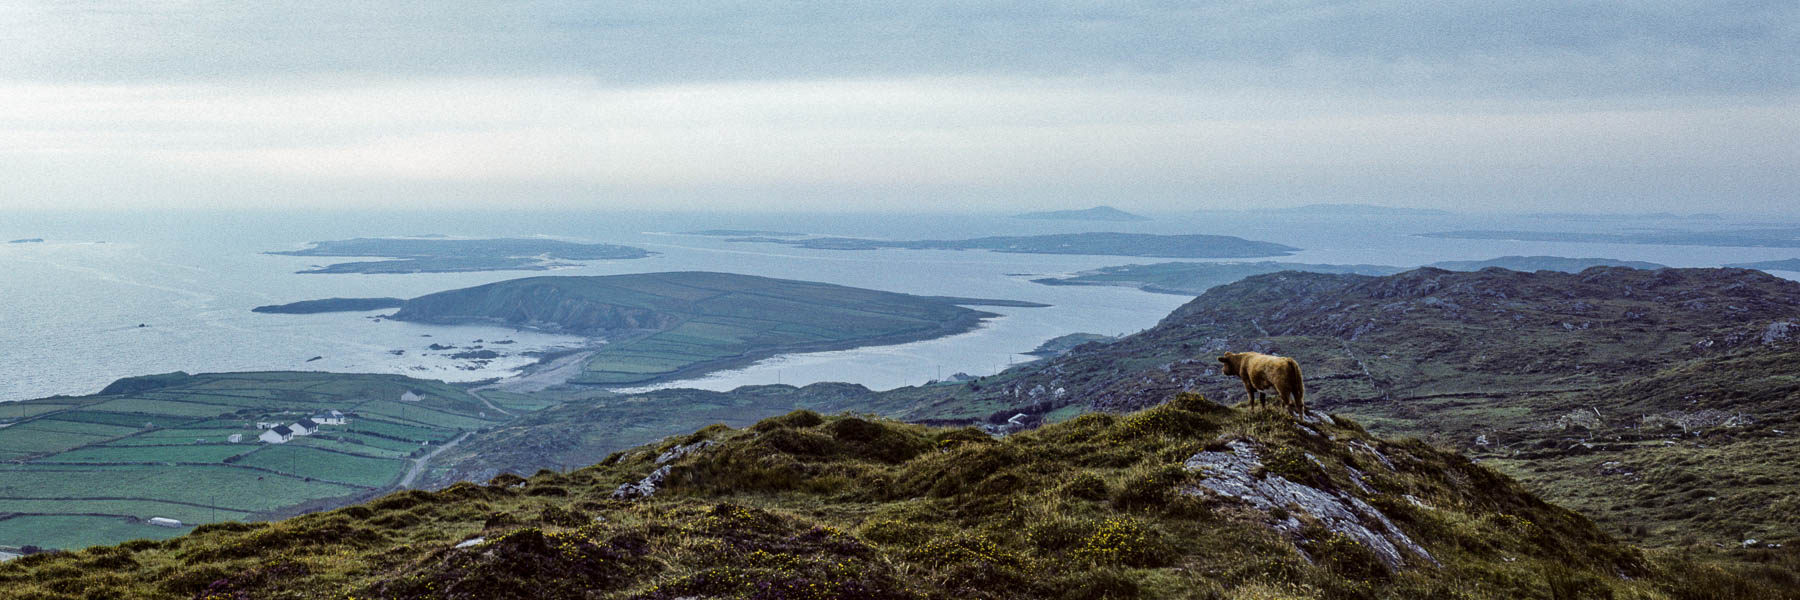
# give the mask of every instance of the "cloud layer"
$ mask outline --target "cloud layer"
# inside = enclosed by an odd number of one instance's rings
[[[0,104],[0,174],[15,183],[0,207],[251,206],[250,196],[296,206],[534,205],[565,207],[622,203],[751,209],[1016,207],[1105,200],[1145,209],[1201,208],[1257,200],[1290,203],[1348,201],[1456,207],[1565,207],[1572,199],[1602,210],[1732,202],[1747,208],[1785,208],[1795,196],[1800,133],[1800,10],[1791,3],[1261,3],[1239,3],[743,4],[734,7],[544,2],[471,9],[439,3],[183,3],[148,5],[29,3],[0,8]]]

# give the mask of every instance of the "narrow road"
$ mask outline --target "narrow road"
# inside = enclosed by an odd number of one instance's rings
[[[430,460],[443,452],[452,448],[472,434],[474,432],[465,432],[459,436],[424,456],[413,460],[414,464],[396,487],[402,489],[410,488]]]
[[[476,398],[489,408],[507,416],[516,416],[492,403],[492,402],[474,390],[470,389],[467,393]]]

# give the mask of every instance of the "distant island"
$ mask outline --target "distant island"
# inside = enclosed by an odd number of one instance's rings
[[[1496,267],[1517,271],[1532,272],[1543,270],[1574,273],[1596,266],[1615,266],[1649,270],[1669,268],[1665,265],[1642,261],[1633,261],[1603,258],[1574,258],[1550,256],[1505,256],[1492,259],[1476,261],[1445,261],[1433,263],[1426,266],[1455,271],[1478,271],[1485,268]]]
[[[1509,230],[1474,230],[1439,232],[1418,234],[1423,237],[1454,239],[1470,239],[1550,242],[1712,246],[1733,247],[1767,247],[1800,248],[1800,227],[1769,228],[1703,231],[1686,231],[1672,230],[1616,233],[1548,232]]]
[[[1026,236],[1000,236],[958,240],[893,241],[856,238],[828,237],[787,240],[764,238],[740,238],[729,241],[778,243],[809,249],[834,250],[919,249],[934,250],[985,250],[1010,253],[1102,255],[1171,258],[1250,258],[1288,255],[1300,249],[1282,244],[1249,240],[1233,236],[1192,234],[1188,235],[1166,235],[1099,232]]]
[[[354,257],[382,257],[390,260],[340,263],[297,272],[307,274],[395,274],[460,272],[506,270],[545,270],[579,265],[557,260],[596,260],[644,258],[652,254],[640,248],[608,244],[587,244],[545,239],[521,238],[477,239],[409,238],[357,238],[346,240],[314,242],[309,249],[267,252],[272,255]]]
[[[727,237],[761,236],[766,237],[803,237],[808,234],[778,231],[758,230],[726,229],[709,229],[695,231],[683,232],[684,235]]]
[[[779,354],[842,349],[926,340],[971,330],[996,314],[965,308],[963,304],[1023,306],[1010,301],[934,298],[821,283],[712,272],[673,272],[589,277],[532,277],[431,294],[406,301],[391,319],[438,324],[488,324],[602,338],[608,342],[596,348],[572,383],[615,385],[643,384],[741,365]]]
[[[251,312],[279,314],[310,314],[334,312],[357,312],[401,307],[406,300],[398,298],[330,298],[328,299],[309,300],[277,305],[266,305],[253,308]]]
[[[1191,296],[1200,294],[1213,287],[1237,281],[1249,276],[1284,271],[1297,271],[1340,274],[1387,275],[1402,272],[1405,268],[1395,266],[1314,264],[1263,261],[1259,262],[1178,262],[1108,267],[1082,272],[1066,277],[1033,279],[1032,282],[1047,285],[1089,285],[1133,287],[1147,292]]]
[[[1701,213],[1679,214],[1667,212],[1610,214],[1600,213],[1537,212],[1520,215],[1529,218],[1588,221],[1668,220],[1693,220],[1716,221],[1724,219],[1723,215],[1716,213]]]
[[[1080,272],[1070,276],[1034,279],[1034,283],[1049,285],[1093,285],[1133,287],[1147,292],[1190,296],[1200,294],[1211,288],[1240,280],[1250,276],[1285,271],[1382,276],[1408,271],[1411,267],[1364,264],[1315,264],[1263,261],[1259,262],[1178,262],[1108,267]],[[1494,267],[1526,272],[1544,270],[1576,272],[1595,266],[1617,266],[1644,269],[1667,268],[1655,263],[1599,258],[1572,258],[1548,256],[1508,256],[1480,261],[1448,261],[1433,263],[1426,266],[1455,271],[1474,271]]]
[[[1800,258],[1791,259],[1775,260],[1729,264],[1723,266],[1738,268],[1754,269],[1767,271],[1772,270],[1791,271],[1800,272]]]
[[[1120,210],[1109,206],[1097,206],[1089,209],[1033,212],[1014,215],[1014,218],[1024,219],[1047,220],[1109,221],[1117,222],[1140,221],[1150,221],[1150,218]]]
[[[36,243],[42,243],[46,240],[42,238],[24,238],[22,239],[17,239],[11,240],[7,243],[15,244]]]
[[[1277,212],[1299,214],[1331,215],[1410,216],[1441,216],[1454,214],[1449,211],[1436,209],[1382,206],[1378,205],[1347,203],[1319,203],[1273,210]]]

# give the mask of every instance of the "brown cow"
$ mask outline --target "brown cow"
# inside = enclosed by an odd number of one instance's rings
[[[1264,390],[1272,389],[1282,402],[1284,408],[1292,413],[1302,413],[1305,409],[1304,400],[1305,390],[1300,369],[1296,361],[1290,358],[1252,352],[1232,353],[1228,352],[1217,359],[1223,364],[1222,371],[1225,375],[1238,377],[1243,381],[1249,401],[1253,400],[1265,402]]]

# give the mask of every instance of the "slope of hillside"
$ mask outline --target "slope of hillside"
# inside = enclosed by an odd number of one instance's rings
[[[799,411],[739,430],[719,426],[617,454],[590,468],[391,495],[368,504],[271,523],[219,523],[180,538],[25,557],[0,566],[0,595],[10,598],[658,598],[1588,598],[1783,597],[1781,565],[1752,569],[1720,567],[1701,557],[1649,553],[1615,542],[1580,515],[1540,501],[1505,477],[1424,443],[1374,439],[1350,421],[1316,414],[1301,422],[1272,412],[1228,410],[1196,395],[1130,415],[1093,415],[998,440],[977,432]]]
[[[1379,432],[1428,436],[1494,460],[1531,457],[1527,462],[1497,462],[1553,499],[1581,507],[1616,532],[1659,544],[1691,539],[1721,544],[1800,542],[1800,525],[1781,511],[1800,500],[1800,472],[1777,467],[1800,461],[1800,451],[1780,439],[1798,430],[1794,368],[1800,329],[1800,283],[1741,269],[1636,269],[1601,267],[1574,273],[1421,269],[1386,277],[1285,272],[1259,276],[1212,289],[1150,329],[1111,344],[1083,346],[1067,354],[953,388],[903,390],[914,401],[909,414],[1004,419],[1019,412],[1059,417],[1084,410],[1124,411],[1146,406],[1181,390],[1194,390],[1233,402],[1244,397],[1240,382],[1219,374],[1214,357],[1225,350],[1255,350],[1297,357],[1305,370],[1310,403],[1356,416]],[[1642,494],[1680,494],[1682,499],[1641,500]],[[1649,470],[1672,487],[1644,485]]]
[[[960,307],[988,300],[936,298],[827,284],[725,273],[673,272],[590,277],[532,277],[431,294],[407,301],[391,318],[430,323],[486,323],[608,338],[608,343],[596,350],[575,382],[594,384],[640,384],[748,362],[781,353],[826,350],[915,341],[965,332],[995,314]]]

